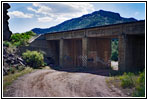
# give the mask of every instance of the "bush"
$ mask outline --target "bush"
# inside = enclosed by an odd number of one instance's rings
[[[137,83],[135,93],[134,91],[133,96],[140,97],[144,97],[145,95],[145,72],[143,70],[142,74],[141,72],[137,80]]]
[[[44,58],[42,53],[40,52],[35,51],[31,51],[27,50],[26,52],[22,54],[24,60],[26,61],[27,65],[29,65],[29,66],[34,68],[38,68],[44,65]]]
[[[27,45],[28,43],[28,41],[31,37],[36,35],[34,32],[30,31],[29,31],[25,33],[16,33],[11,35],[11,42],[14,46],[19,47],[17,46]]]
[[[8,41],[4,41],[3,44],[4,46],[9,47],[11,46],[11,43]]]
[[[135,81],[134,77],[135,75],[134,74],[129,72],[128,74],[126,73],[123,74],[120,78],[121,82],[121,86],[124,88],[131,88],[135,86],[135,82],[134,79]]]

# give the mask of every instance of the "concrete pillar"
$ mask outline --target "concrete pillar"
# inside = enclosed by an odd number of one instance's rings
[[[125,52],[126,48],[126,36],[125,35],[121,35],[118,37],[119,43],[119,53],[118,57],[119,65],[119,71],[125,71],[126,70],[125,67],[126,62],[125,58],[126,54],[125,55],[126,50]]]
[[[62,39],[60,39],[59,47],[60,45],[59,49],[59,53],[60,51],[59,56],[60,56],[59,59],[59,64],[62,68],[63,66],[63,62],[64,50],[64,40]]]
[[[120,36],[119,37],[119,70],[125,72],[123,71],[129,72],[127,71],[133,72],[143,70],[145,67],[145,43],[144,36],[136,35],[138,36],[134,35],[122,35]]]
[[[82,66],[87,66],[87,62],[88,50],[88,39],[89,38],[86,37],[82,38]]]

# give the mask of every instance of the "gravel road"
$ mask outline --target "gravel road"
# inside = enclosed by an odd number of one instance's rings
[[[103,76],[95,74],[87,73],[73,72],[68,72],[53,70],[41,69],[43,70],[38,70],[20,77],[9,86],[4,93],[4,97],[121,97],[125,96],[118,88],[110,89],[107,85],[106,80],[107,76]]]

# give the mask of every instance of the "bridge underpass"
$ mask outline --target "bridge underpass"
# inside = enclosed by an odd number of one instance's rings
[[[134,71],[141,70],[145,68],[145,21],[139,21],[137,22],[123,23],[121,24],[109,25],[97,27],[88,28],[84,29],[80,29],[68,31],[49,33],[42,35],[43,38],[36,39],[35,41],[31,43],[29,48],[40,48],[40,50],[42,50],[46,52],[47,56],[49,55],[53,57],[55,62],[57,63],[55,64],[64,68],[81,67],[85,67],[96,68],[98,69],[111,67],[111,59],[110,61],[111,53],[111,39],[116,38],[118,39],[119,45],[119,57],[118,55],[119,69],[121,71]],[[41,41],[42,43],[40,46],[38,45]]]

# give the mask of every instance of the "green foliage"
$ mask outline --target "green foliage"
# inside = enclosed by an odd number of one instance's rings
[[[11,46],[11,42],[7,41],[3,41],[3,45],[7,47],[10,47]]]
[[[113,77],[112,74],[109,79],[108,81],[107,79],[107,83],[109,84],[112,84],[116,86],[117,87],[121,87],[125,89],[125,90],[129,90],[129,89],[133,91],[134,92],[130,93],[131,96],[138,97],[144,97],[145,95],[145,71],[137,73],[130,73],[132,72],[127,73],[125,72],[122,76],[122,73],[120,73],[117,75]]]
[[[27,50],[26,52],[22,54],[23,56],[24,61],[25,60],[28,65],[34,68],[38,68],[44,65],[44,58],[42,53],[40,52],[35,51],[31,51]]]
[[[120,75],[121,85],[123,88],[131,88],[135,86],[135,75],[134,74],[129,72],[130,73],[124,73],[121,77]]]
[[[31,37],[36,35],[34,32],[30,31],[29,31],[25,33],[20,33],[12,34],[11,37],[11,43],[15,46],[17,47],[20,46],[28,44],[28,41]]]
[[[138,97],[144,97],[145,95],[145,71],[144,71],[142,72],[141,72],[137,80],[137,83],[135,93],[134,91],[133,96]]]
[[[111,46],[112,49],[111,54],[111,60],[118,61],[118,41],[119,40],[115,39],[113,41],[112,39]]]

